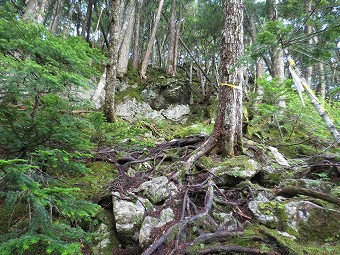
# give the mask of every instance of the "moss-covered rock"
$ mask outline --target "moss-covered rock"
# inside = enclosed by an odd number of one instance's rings
[[[95,244],[93,248],[92,249],[92,254],[95,255],[111,255],[114,248],[119,246],[120,245],[116,237],[113,224],[114,222],[112,218],[112,212],[107,211],[109,210],[102,209],[101,211],[96,218],[100,221],[100,223],[97,228],[95,232],[96,232],[97,236],[95,239]]]
[[[259,172],[261,171],[261,167],[259,163],[254,160],[244,155],[240,155],[242,156],[237,156],[226,160],[221,162],[214,162],[206,158],[201,162],[205,165],[207,169],[216,168],[215,172],[216,178],[215,180],[218,185],[234,186],[246,179],[249,179],[255,176]]]
[[[139,234],[139,230],[143,221],[146,210],[146,204],[148,204],[144,198],[140,198],[135,202],[128,201],[120,199],[120,195],[117,191],[113,195],[112,204],[113,202],[113,213],[114,217],[115,225],[119,239],[124,242],[129,243],[138,242]]]
[[[304,179],[283,179],[282,181],[281,179],[281,184],[283,187],[286,186],[295,186],[309,189],[320,192],[327,193],[336,185],[332,183],[332,182],[320,180]]]

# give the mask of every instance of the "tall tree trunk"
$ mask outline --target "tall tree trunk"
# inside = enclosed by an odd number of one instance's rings
[[[132,66],[133,68],[137,68],[139,63],[139,47],[140,21],[141,11],[143,3],[143,0],[140,0],[138,5],[137,14],[136,12],[135,27],[134,38],[133,57]]]
[[[94,0],[89,0],[88,4],[87,9],[86,15],[82,25],[82,36],[88,43],[90,40],[91,25],[92,17],[92,12],[93,8]]]
[[[164,2],[164,0],[160,0],[157,12],[152,30],[148,43],[147,47],[142,63],[140,75],[142,79],[146,79],[147,78],[146,74],[146,70],[148,65],[152,49],[154,45],[156,34],[156,33],[160,19],[162,9]]]
[[[280,44],[279,39],[278,37],[277,39],[277,46],[272,46],[271,49],[271,59],[272,67],[271,65],[272,74],[273,78],[277,78],[278,82],[283,82],[284,78],[284,67],[283,50]],[[276,0],[266,0],[267,10],[269,20],[273,21],[277,21],[278,19],[278,15],[277,11]],[[281,106],[282,108],[286,108],[286,103],[284,98],[283,97],[279,99],[278,106]]]
[[[318,62],[319,72],[319,82],[317,87],[317,91],[322,102],[325,100],[326,95],[326,91],[325,76],[324,64],[320,62],[319,64]]]
[[[115,110],[114,105],[115,107],[114,101],[116,85],[117,64],[118,56],[119,29],[119,20],[120,0],[111,0],[111,5],[110,30],[110,36],[109,59],[109,64],[107,65],[107,69],[105,89],[104,113],[106,117],[108,122],[113,122],[115,119]]]
[[[249,10],[246,15],[247,19],[247,26],[251,39],[251,43],[255,43],[257,35],[256,26],[256,22],[253,10]],[[257,57],[255,61],[255,66],[256,70],[255,77],[256,80],[263,76],[264,74],[264,65],[265,65],[264,61],[261,57]],[[264,92],[263,87],[256,82],[255,84],[256,100],[257,103],[262,101]]]
[[[183,4],[181,0],[179,0],[179,13],[178,20],[176,24],[176,36],[174,48],[174,61],[173,59],[174,65],[173,63],[174,71],[175,76],[177,72],[177,66],[179,51],[179,42],[181,27],[182,23],[183,9]]]
[[[39,24],[43,24],[44,20],[44,16],[46,12],[48,4],[48,0],[25,0],[26,7],[25,11],[23,15],[23,18],[27,20],[31,20]]]
[[[64,24],[66,24],[63,29],[63,35],[65,38],[68,33],[70,29],[72,22],[72,16],[75,0],[71,0],[70,8],[68,14],[68,18],[67,23]]]
[[[313,69],[313,66],[309,64],[308,63],[305,69],[305,77],[307,84],[311,86]],[[308,38],[309,35],[310,39],[306,42],[310,45],[313,44],[313,38],[314,37],[310,36],[312,32],[312,25],[307,22],[304,32]],[[305,11],[308,16],[312,11],[312,0],[305,0]]]
[[[98,18],[96,26],[94,33],[95,38],[93,39],[92,44],[92,48],[94,48],[96,43],[96,38],[99,42],[100,34],[100,32],[98,35],[99,24],[100,26],[101,19],[103,12],[103,8],[101,8]],[[97,12],[97,10],[95,7],[95,11]]]
[[[176,0],[172,0],[171,10],[170,25],[169,45],[168,56],[167,69],[166,73],[171,76],[173,76],[175,75],[174,70],[174,56],[176,37],[175,38],[176,32]]]
[[[61,0],[57,0],[56,3],[57,7],[56,5],[55,11],[53,16],[54,16],[51,22],[50,27],[50,31],[53,35],[57,35],[58,31],[58,27],[60,18],[63,8],[63,4]]]
[[[224,155],[232,156],[241,154],[243,152],[242,139],[242,94],[243,72],[243,68],[238,66],[238,61],[243,53],[243,0],[222,0],[222,13],[223,17],[221,55],[221,79],[222,83],[219,102],[219,108],[225,109],[225,112],[219,110],[217,118],[224,118],[223,125],[217,127],[214,129],[220,129],[221,136],[219,139],[219,147]],[[229,86],[231,85],[237,86],[237,88]]]
[[[124,35],[122,39],[121,47],[120,47],[118,60],[117,69],[117,73],[118,77],[122,77],[127,73],[128,65],[129,54],[131,42],[133,31],[135,8],[135,0],[130,0],[129,7],[127,11],[128,15],[126,17],[128,20],[127,28]]]
[[[77,5],[77,24],[76,26],[77,36],[81,35],[80,31],[81,25],[82,16],[81,5],[81,0],[78,0]]]
[[[193,152],[186,162],[185,169],[188,174],[190,168],[196,160],[216,147],[222,154],[232,156],[243,153],[242,138],[242,94],[243,72],[243,68],[238,66],[237,63],[243,51],[243,0],[222,0],[222,31],[221,54],[221,63],[222,81],[220,89],[217,115],[214,126],[213,133],[206,142]]]

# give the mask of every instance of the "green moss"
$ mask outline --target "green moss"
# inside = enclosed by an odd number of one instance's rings
[[[178,126],[178,128],[173,132],[174,137],[180,138],[196,134],[205,133],[211,134],[213,128],[213,124],[209,124],[199,123],[189,126]]]
[[[340,229],[337,223],[340,222],[340,217],[338,212],[336,211],[322,209],[322,211],[318,210],[314,210],[310,213],[308,221],[306,222],[301,221],[298,226],[301,240],[306,242],[317,241],[323,240],[324,241],[329,238],[335,237],[340,238]]]
[[[336,186],[338,187],[333,188],[330,192],[331,195],[335,196],[340,197],[340,186]]]
[[[92,172],[80,177],[68,177],[64,179],[67,183],[70,183],[72,187],[77,187],[81,189],[81,192],[77,193],[76,195],[78,199],[91,200],[97,200],[100,193],[104,190],[104,186],[111,180],[117,176],[118,170],[113,168],[112,164],[104,162],[94,162],[87,165],[91,170]]]
[[[136,88],[130,87],[122,91],[116,93],[115,99],[117,103],[123,101],[123,99],[127,97],[131,99],[136,98],[137,101],[140,102],[144,99],[142,98],[141,93],[142,88]]]
[[[99,213],[96,218],[98,218],[100,222],[102,222],[107,228],[107,229],[103,231],[103,229],[97,229],[96,233],[98,234],[98,235],[95,240],[96,240],[95,246],[93,248],[93,254],[110,255],[111,255],[114,248],[116,248],[120,247],[120,244],[115,233],[113,223],[114,225],[114,221],[112,213],[107,210],[103,209],[99,212]],[[97,244],[101,241],[106,239],[107,243],[105,241],[105,246],[101,246]]]
[[[277,230],[273,229],[269,229],[263,226],[258,226],[254,225],[256,226],[252,226],[249,232],[245,232],[255,234],[259,236],[263,235],[263,233],[267,233],[271,236],[275,237],[276,241],[281,245],[285,247],[289,250],[289,254],[308,255],[334,255],[339,253],[340,247],[340,243],[335,243],[331,244],[326,242],[322,242],[323,239],[319,239],[320,242],[303,242],[296,240],[292,240],[291,238],[280,235]],[[311,228],[307,231],[311,232]],[[331,239],[326,241],[332,241]],[[265,238],[267,236],[262,236]],[[336,239],[333,241],[338,240]]]

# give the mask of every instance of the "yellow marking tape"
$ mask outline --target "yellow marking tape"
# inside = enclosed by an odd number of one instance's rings
[[[227,86],[237,89],[241,89],[241,87],[240,86],[236,86],[232,84],[224,83],[220,83],[221,86]]]

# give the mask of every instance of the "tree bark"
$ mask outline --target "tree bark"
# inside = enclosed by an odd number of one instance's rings
[[[77,7],[77,22],[76,26],[77,36],[81,35],[80,31],[81,25],[82,16],[81,5],[81,0],[78,0],[76,7]]]
[[[51,34],[56,35],[57,35],[58,31],[58,28],[59,22],[63,7],[63,4],[61,0],[57,0],[56,3],[57,6],[55,8],[54,16],[50,24],[49,31],[50,29]]]
[[[139,63],[139,48],[140,22],[141,11],[143,3],[143,0],[140,0],[139,2],[135,20],[135,27],[134,38],[133,57],[132,66],[133,68],[137,68]]]
[[[88,43],[90,40],[91,25],[92,17],[92,12],[94,1],[95,0],[89,0],[88,4],[87,9],[86,15],[82,25],[82,36]]]
[[[316,97],[313,93],[309,86],[306,82],[305,80],[300,78],[302,84],[305,89],[306,93],[314,107],[317,111],[319,115],[323,118],[326,125],[335,139],[335,143],[340,143],[340,134],[327,112],[322,106],[319,102]],[[298,68],[296,68],[293,60],[289,54],[288,57],[288,62],[289,62],[292,69],[298,74],[300,74],[300,72]]]
[[[221,78],[222,84],[220,92],[219,105],[219,110],[217,118],[223,118],[223,122],[215,122],[221,125],[213,129],[220,129],[219,146],[220,150],[222,150],[222,154],[230,156],[238,155],[243,152],[242,139],[242,96],[243,68],[237,63],[243,52],[243,4],[242,0],[222,0],[222,13],[223,17],[222,34],[221,57],[221,64],[222,74]],[[237,87],[237,88],[229,86],[229,84]]]
[[[68,19],[66,24],[63,29],[63,34],[64,38],[66,37],[68,32],[69,32],[72,22],[72,16],[75,0],[71,0],[70,7],[68,14]]]
[[[135,10],[135,0],[130,0],[129,2],[129,6],[127,11],[127,15],[126,19],[128,19],[128,23],[124,35],[122,39],[121,46],[119,52],[118,62],[117,67],[117,75],[118,77],[122,77],[127,73],[128,65],[129,54],[133,30]]]
[[[176,34],[176,0],[172,0],[171,10],[170,27],[169,43],[168,58],[167,69],[166,73],[171,76],[173,76],[175,75],[174,70],[174,54],[175,50]]]
[[[324,64],[320,62],[319,64],[318,62],[319,72],[319,82],[317,87],[317,91],[319,95],[319,97],[322,101],[323,102],[325,100],[326,96],[326,92],[325,75]]]
[[[146,79],[147,78],[146,74],[146,70],[148,65],[151,54],[152,49],[154,45],[156,34],[156,33],[158,26],[160,20],[161,12],[164,2],[164,0],[160,0],[157,12],[152,30],[148,43],[147,47],[142,63],[140,75],[142,79]]]
[[[176,24],[176,34],[175,38],[174,53],[174,62],[173,66],[174,68],[174,73],[176,76],[177,70],[177,64],[179,52],[179,41],[181,28],[183,12],[183,4],[181,0],[179,0],[179,15],[178,20]]]
[[[211,151],[217,146],[217,152],[227,156],[233,156],[243,153],[242,136],[242,96],[243,68],[237,63],[243,52],[243,0],[222,0],[222,29],[221,54],[221,78],[222,82],[220,88],[217,116],[215,122],[212,134],[206,142],[193,152],[187,160],[185,166],[186,175],[188,174],[191,167],[196,160]]]
[[[305,77],[307,84],[311,86],[313,69],[313,66],[309,64],[307,64],[305,71]],[[312,25],[307,22],[304,32],[306,35],[306,37],[310,36],[310,39],[306,42],[310,45],[313,44],[313,39],[310,35],[312,32]],[[305,11],[307,15],[310,15],[312,11],[312,0],[305,0]]]
[[[272,74],[273,78],[277,78],[278,82],[283,82],[284,78],[284,67],[283,50],[281,47],[280,42],[278,37],[277,39],[277,46],[272,46],[271,49],[271,66]],[[278,15],[275,0],[266,0],[268,18],[272,21],[277,21],[278,19]],[[286,107],[286,103],[284,97],[280,98],[278,102],[278,106],[285,108]]]
[[[44,20],[44,15],[45,15],[48,3],[48,0],[25,0],[26,8],[24,14],[23,13],[23,18],[27,20],[31,20],[39,24],[43,24]]]
[[[105,89],[104,113],[106,117],[108,122],[113,122],[115,119],[115,115],[114,102],[116,83],[117,66],[118,54],[119,30],[119,20],[120,0],[111,0],[111,5],[112,11],[111,9],[110,26],[110,36],[109,59],[109,64],[107,65],[107,69]]]

